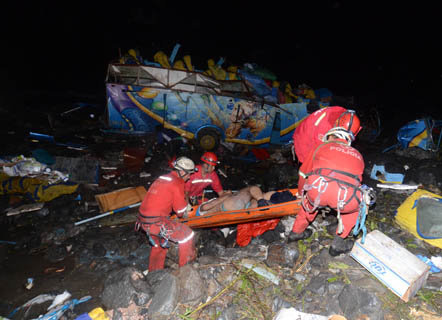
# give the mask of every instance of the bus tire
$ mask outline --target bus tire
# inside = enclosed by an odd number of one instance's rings
[[[220,141],[220,136],[218,132],[214,129],[208,128],[204,128],[206,129],[203,129],[198,132],[197,139],[199,147],[206,151],[212,151],[218,148]]]

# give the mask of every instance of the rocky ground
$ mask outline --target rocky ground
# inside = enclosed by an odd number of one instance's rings
[[[164,270],[146,273],[150,248],[145,235],[132,229],[137,209],[132,209],[75,227],[74,222],[99,214],[94,196],[114,190],[141,185],[146,187],[160,175],[167,171],[169,157],[175,154],[184,154],[198,160],[200,150],[177,140],[165,146],[157,146],[155,136],[122,136],[91,130],[75,136],[89,147],[82,152],[51,144],[34,144],[30,142],[14,141],[12,133],[9,146],[4,149],[4,156],[27,155],[35,148],[43,148],[54,156],[81,157],[100,163],[100,178],[98,183],[82,183],[76,193],[59,197],[45,204],[41,210],[13,216],[1,215],[0,271],[0,315],[8,317],[14,309],[41,294],[59,294],[66,290],[76,299],[91,295],[91,300],[78,304],[64,313],[64,319],[72,319],[97,307],[102,307],[114,319],[272,319],[280,309],[292,307],[303,312],[327,316],[337,314],[353,319],[442,319],[442,273],[430,273],[425,286],[407,303],[403,302],[348,254],[332,257],[328,252],[335,228],[336,218],[333,212],[320,214],[312,226],[314,233],[309,240],[287,243],[287,235],[295,217],[284,217],[275,229],[255,238],[245,248],[234,245],[235,226],[230,226],[232,233],[226,239],[218,229],[196,230],[198,242],[198,260],[184,267],[178,269],[176,246],[170,248]],[[227,177],[220,176],[225,188],[234,190],[252,184],[259,184],[265,191],[297,186],[297,164],[292,161],[290,149],[273,147],[269,150],[273,158],[255,164],[238,160],[238,153],[221,146],[217,152],[221,160],[220,167]],[[423,188],[440,194],[442,170],[439,155],[417,150],[381,152],[388,142],[382,141],[358,141],[355,146],[361,151],[366,161],[365,183],[376,188],[376,182],[368,177],[374,164],[385,164],[390,172],[404,172],[408,183],[422,184]],[[366,224],[368,231],[379,230],[413,253],[429,257],[442,255],[442,250],[418,239],[398,226],[394,220],[395,211],[411,192],[401,192],[377,188],[377,204],[370,209]],[[44,313],[51,302],[47,302],[18,310],[11,319],[33,319]],[[141,149],[146,152],[137,166],[131,166],[123,159],[126,148]],[[1,213],[12,204],[12,197],[4,195],[0,199]],[[30,289],[25,288],[28,277],[35,279]],[[105,171],[102,167],[117,167],[116,171]],[[410,168],[405,172],[404,164]]]

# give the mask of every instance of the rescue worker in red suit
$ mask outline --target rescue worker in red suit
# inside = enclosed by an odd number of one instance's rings
[[[338,225],[335,238],[331,244],[329,252],[333,256],[350,251],[354,242],[350,239],[345,240],[357,222],[362,198],[362,193],[360,188],[364,166],[363,156],[354,148],[350,146],[354,138],[352,131],[348,131],[343,128],[337,127],[330,130],[325,134],[323,143],[311,151],[300,168],[298,189],[302,199],[302,206],[296,218],[292,231],[289,236],[289,242],[309,238],[313,231],[307,228],[317,215],[319,208],[327,206],[337,211]]]
[[[218,195],[218,197],[227,194],[231,194],[231,191],[224,191],[219,178],[215,170],[216,165],[220,163],[215,153],[211,152],[205,152],[201,158],[202,164],[196,166],[196,171],[185,184],[185,192],[186,200],[194,205],[202,203],[204,189],[210,186]]]
[[[185,200],[184,191],[185,182],[195,170],[195,165],[191,159],[184,157],[180,157],[174,162],[173,166],[174,170],[170,173],[159,177],[150,187],[146,195],[141,204],[136,224],[136,231],[141,227],[146,233],[152,248],[149,260],[149,271],[163,269],[168,248],[168,241],[178,243],[179,249],[179,266],[182,266],[196,258],[196,252],[194,244],[194,232],[187,226],[176,220],[168,219],[173,209],[178,217],[184,217],[191,208]]]
[[[352,120],[355,131],[352,132],[355,138],[361,128],[360,125],[360,121],[353,110],[348,110],[339,106],[334,106],[328,107],[316,111],[303,120],[295,130],[293,136],[293,144],[294,152],[300,163],[304,162],[310,151],[316,149],[323,141],[323,137],[328,131],[334,127],[342,127],[349,131],[348,123]]]

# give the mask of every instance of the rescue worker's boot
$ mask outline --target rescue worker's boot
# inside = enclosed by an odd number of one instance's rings
[[[180,267],[192,261],[196,258],[197,255],[196,250],[194,243],[194,239],[193,232],[192,232],[191,236],[186,239],[183,241],[179,242],[179,263],[178,263]]]
[[[288,242],[290,242],[302,240],[309,238],[312,234],[314,232],[310,229],[306,229],[301,233],[296,233],[292,231],[289,235],[288,238]]]
[[[354,244],[354,240],[349,238],[345,239],[342,238],[338,236],[335,236],[329,249],[329,254],[332,256],[336,256],[341,254],[350,252],[352,249]]]

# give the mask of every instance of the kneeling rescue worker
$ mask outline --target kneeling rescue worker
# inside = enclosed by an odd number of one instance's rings
[[[179,157],[173,164],[173,171],[166,175],[160,176],[150,187],[140,207],[136,225],[136,230],[142,229],[145,232],[152,247],[149,260],[149,271],[163,269],[168,248],[168,242],[171,241],[177,243],[179,247],[179,266],[182,266],[196,258],[196,252],[194,244],[194,233],[188,226],[169,218],[172,210],[180,217],[185,216],[190,208],[184,197],[184,190],[185,182],[195,170],[195,166],[193,161],[186,157]]]
[[[216,165],[220,163],[215,153],[211,152],[205,152],[201,158],[202,163],[196,166],[196,171],[185,184],[185,190],[186,200],[195,205],[204,202],[203,195],[204,189],[211,186],[213,190],[217,193],[219,197],[226,194],[231,194],[231,191],[224,191],[219,178],[215,170]]]
[[[337,211],[338,223],[336,234],[329,251],[332,256],[351,251],[354,241],[346,239],[357,222],[363,198],[365,199],[361,185],[361,181],[364,168],[364,161],[362,155],[350,145],[354,139],[354,132],[359,132],[359,122],[353,122],[354,127],[349,128],[337,127],[333,128],[326,133],[323,139],[323,143],[311,151],[300,168],[298,189],[302,199],[302,207],[296,218],[292,231],[289,236],[289,242],[309,238],[313,231],[307,228],[315,218],[318,212],[318,208],[327,206]]]

